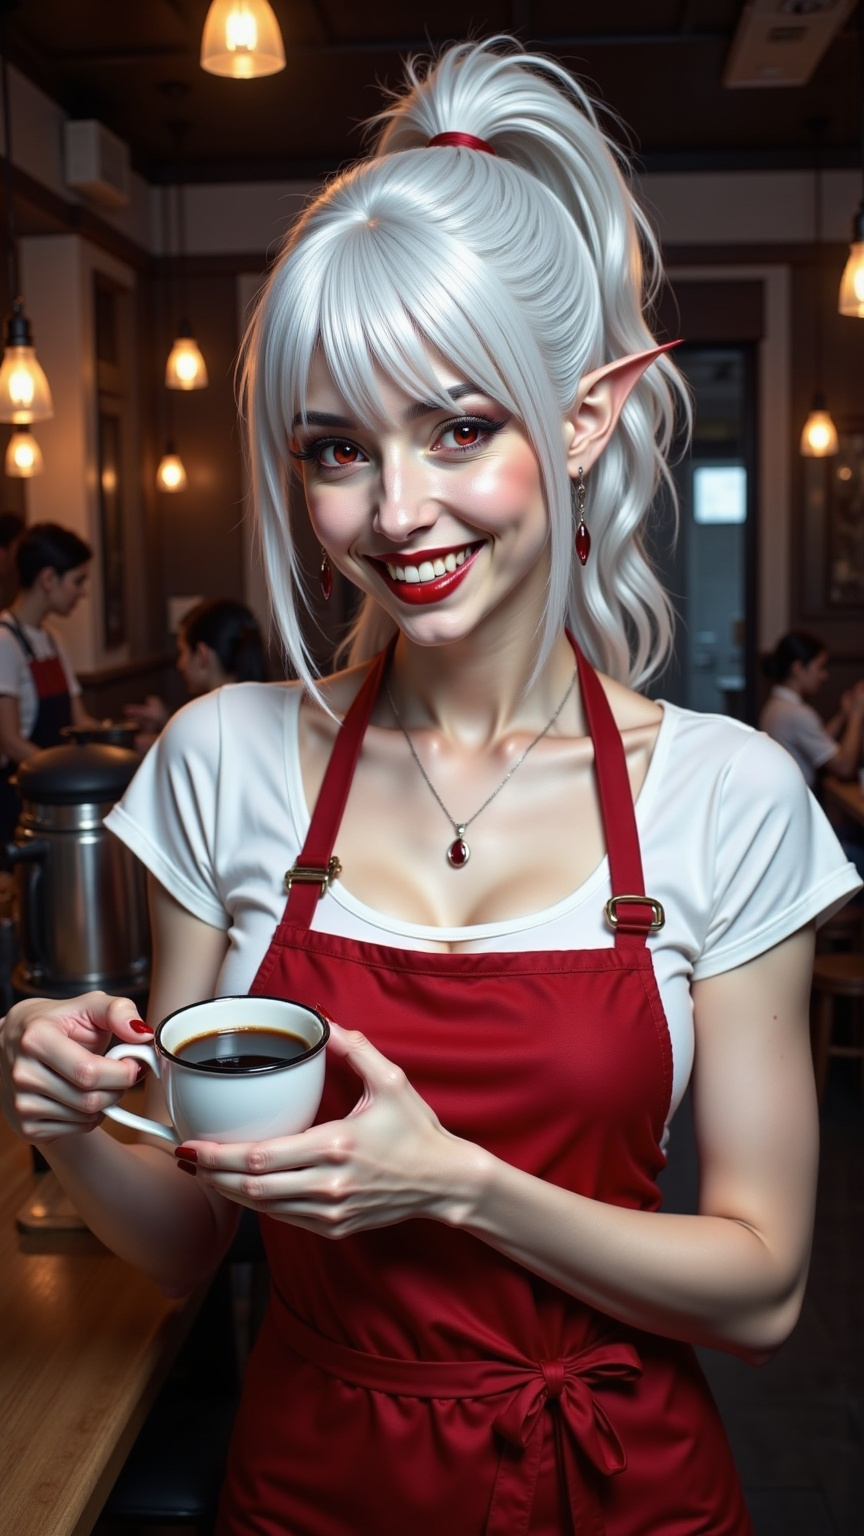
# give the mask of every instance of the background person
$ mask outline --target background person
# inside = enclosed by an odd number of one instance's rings
[[[803,1298],[815,1195],[817,1124],[807,1013],[814,924],[857,886],[818,807],[785,752],[738,722],[661,705],[636,691],[669,651],[670,609],[645,558],[645,522],[666,466],[683,385],[643,318],[659,280],[654,238],[588,99],[560,66],[502,41],[452,48],[392,106],[375,156],[336,180],[298,219],[262,296],[248,343],[245,386],[256,500],[274,609],[300,685],[216,689],[172,719],[108,822],[151,869],[155,950],[152,1020],[206,995],[260,992],[316,1001],[334,1021],[320,1122],[302,1135],[242,1145],[186,1144],[177,1154],[122,1144],[98,1127],[100,1111],[134,1081],[137,1063],[100,1058],[113,1033],[129,1041],[140,1029],[128,1000],[27,1001],[9,1012],[0,1041],[5,1112],[20,1135],[40,1143],[93,1231],[173,1292],[188,1290],[221,1259],[243,1206],[260,1213],[271,1269],[270,1303],[250,1363],[219,1524],[220,1536],[292,1530],[310,1536],[571,1536],[574,1530],[749,1536],[751,1528],[723,1430],[690,1346],[703,1343],[760,1359],[788,1336]],[[349,669],[323,681],[313,674],[298,618],[304,595],[286,494],[292,469],[301,474],[325,591],[335,565],[364,598]],[[695,1064],[693,1092],[701,1171],[698,1214],[664,1213],[658,1185],[668,1124]],[[334,853],[339,878],[284,887],[284,872]]]
[[[809,787],[814,788],[820,772],[827,771],[841,779],[854,778],[864,755],[864,680],[860,680],[843,695],[839,711],[826,724],[809,701],[818,694],[828,677],[828,653],[824,642],[816,636],[795,630],[782,637],[766,661],[764,671],[775,682],[759,717],[759,728],[781,744],[796,761]]]
[[[198,697],[228,683],[267,681],[269,673],[265,647],[259,624],[251,610],[241,602],[226,598],[212,598],[196,604],[184,616],[178,628],[176,666],[184,681],[190,698]],[[167,704],[158,696],[149,696],[143,703],[126,705],[123,713],[142,727],[135,743],[139,750],[146,751],[167,723],[170,713]]]
[[[87,592],[92,554],[90,546],[71,530],[50,522],[28,526],[18,543],[16,553],[18,592],[9,607],[0,613],[0,834],[4,841],[12,837],[20,803],[10,779],[18,765],[41,749],[61,744],[63,726],[96,724],[81,704],[81,689],[61,643],[44,622],[51,616],[68,617]]]

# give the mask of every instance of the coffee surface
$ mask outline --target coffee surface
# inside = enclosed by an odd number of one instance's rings
[[[174,1052],[182,1061],[228,1073],[255,1073],[283,1066],[305,1054],[310,1048],[309,1042],[300,1036],[288,1032],[253,1026],[241,1027],[231,1030],[208,1032],[180,1045]]]

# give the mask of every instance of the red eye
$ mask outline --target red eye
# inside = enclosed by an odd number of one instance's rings
[[[472,445],[478,441],[480,434],[480,429],[476,423],[464,422],[452,427],[453,438],[457,446],[463,447]]]
[[[342,466],[355,463],[358,451],[354,445],[348,442],[340,442],[329,445],[329,451],[335,464]]]

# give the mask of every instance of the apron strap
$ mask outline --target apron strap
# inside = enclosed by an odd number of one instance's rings
[[[316,802],[304,846],[293,866],[285,875],[285,885],[288,895],[282,921],[306,928],[310,926],[317,902],[341,871],[340,861],[333,854],[334,842],[340,826],[368,722],[396,642],[395,636],[387,647],[375,658],[365,679],[341,723]]]
[[[575,654],[589,731],[592,738],[602,818],[609,859],[613,895],[606,905],[606,917],[614,930],[616,949],[643,946],[649,932],[663,925],[661,904],[645,895],[640,846],[622,741],[600,681],[568,630],[568,638]],[[339,728],[318,796],[303,849],[284,879],[288,896],[282,922],[309,929],[317,902],[341,872],[341,864],[333,851],[368,722],[396,643],[396,636],[376,658]]]

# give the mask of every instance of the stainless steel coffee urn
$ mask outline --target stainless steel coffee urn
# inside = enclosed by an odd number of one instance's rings
[[[20,957],[11,981],[17,997],[40,996],[62,997],[97,988],[144,1000],[149,979],[150,945],[144,870],[128,849],[103,826],[103,819],[128,784],[140,761],[136,753],[117,746],[88,743],[48,748],[19,765],[16,777],[22,807],[13,843],[5,845],[6,860],[17,870]]]

